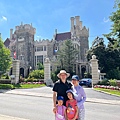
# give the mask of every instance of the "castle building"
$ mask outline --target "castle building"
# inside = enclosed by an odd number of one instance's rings
[[[20,60],[20,75],[22,75],[24,77],[28,75],[31,69],[34,69],[34,60],[35,52],[34,47],[35,49],[34,44],[34,36],[36,29],[32,27],[32,23],[31,25],[27,24],[23,25],[22,22],[20,26],[16,26],[15,31],[13,34],[13,29],[10,29],[10,38],[7,38],[5,42],[4,41],[5,46],[9,48],[11,51],[11,56],[13,59],[17,59]]]
[[[77,48],[79,50],[78,57],[78,58],[75,64],[76,65],[75,70],[76,74],[77,74],[82,78],[84,77],[84,73],[87,72],[89,72],[89,67],[90,67],[86,57],[86,53],[89,48],[89,43],[88,39],[89,35],[89,29],[88,29],[84,26],[82,26],[82,21],[80,21],[80,17],[78,16],[74,16],[76,17],[71,17],[71,28],[70,32],[61,33],[57,33],[57,30],[55,30],[55,32],[54,39],[56,44],[55,45],[55,49],[59,50],[61,48],[62,44],[62,42],[64,42],[66,40],[72,40],[73,43],[75,48]]]
[[[73,43],[75,48],[76,48],[80,51],[79,52],[76,63],[75,64],[75,71],[81,78],[84,77],[84,72],[89,72],[89,65],[86,56],[86,52],[89,48],[89,43],[88,39],[89,35],[89,29],[88,29],[84,26],[82,26],[82,21],[80,21],[80,17],[78,16],[74,16],[76,17],[71,17],[71,30],[67,32],[61,33],[57,33],[57,29],[56,28],[54,36],[52,40],[34,40],[34,36],[36,31],[36,29],[32,27],[32,23],[31,25],[27,24],[23,25],[22,22],[20,26],[16,26],[15,31],[13,34],[13,29],[10,29],[10,38],[7,38],[4,43],[6,47],[8,47],[11,51],[11,56],[12,58],[20,60],[20,75],[21,73],[23,77],[28,75],[31,69],[32,70],[37,69],[37,63],[40,62],[43,64],[46,57],[47,57],[50,59],[51,63],[51,70],[54,71],[57,67],[56,59],[57,57],[57,51],[61,49],[61,47],[65,41],[66,40],[72,40]]]

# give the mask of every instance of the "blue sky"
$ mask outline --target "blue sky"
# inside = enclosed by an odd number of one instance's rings
[[[10,37],[10,30],[12,27],[15,31],[15,26],[20,25],[22,21],[24,25],[25,24],[32,24],[36,29],[35,39],[52,39],[56,28],[58,31],[58,33],[66,32],[70,31],[70,25],[71,25],[70,21],[70,17],[79,16],[80,16],[80,20],[83,21],[83,26],[85,26],[90,29],[89,30],[89,41],[90,47],[93,40],[94,40],[96,36],[103,37],[102,34],[109,33],[110,31],[111,21],[110,23],[109,17],[114,10],[113,8],[114,4],[114,0],[58,0],[29,0],[0,0],[0,32],[2,35],[2,39],[5,40],[5,39]],[[106,43],[108,42],[105,39]]]

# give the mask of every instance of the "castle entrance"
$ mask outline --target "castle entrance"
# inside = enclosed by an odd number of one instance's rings
[[[84,74],[86,70],[86,66],[81,66],[81,72],[82,78],[84,78]]]
[[[24,79],[24,68],[20,68],[20,77],[21,75]]]

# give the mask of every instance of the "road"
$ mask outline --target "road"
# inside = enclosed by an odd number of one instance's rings
[[[2,117],[7,118],[3,120],[14,120],[14,118],[13,117],[17,118],[15,120],[49,120],[54,120],[54,115],[52,112],[52,97],[51,99],[52,88],[45,87],[37,89],[32,89],[14,90],[3,93],[0,93],[0,115],[6,115]],[[114,120],[120,120],[119,113],[120,108],[120,104],[116,104],[115,105],[115,101],[120,101],[120,97],[117,97],[94,91],[94,90],[87,88],[85,88],[85,91],[87,95],[88,99],[85,103],[86,117],[86,119],[84,120],[107,120],[105,119]],[[33,93],[30,95],[26,95],[21,93]],[[110,103],[102,102],[103,101],[111,101]],[[41,97],[37,95],[41,94],[45,96],[46,97],[41,96]],[[99,102],[94,101],[95,99],[99,100]],[[6,119],[11,117],[9,116],[12,116],[11,119]],[[114,104],[112,104],[112,100],[114,103]],[[19,94],[17,94],[18,91]],[[34,92],[34,96],[33,94]],[[2,120],[1,118],[0,120]],[[16,94],[15,92],[16,91]],[[89,101],[90,100],[92,101]]]

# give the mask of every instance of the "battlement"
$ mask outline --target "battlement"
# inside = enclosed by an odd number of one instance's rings
[[[34,41],[35,46],[36,45],[40,45],[40,44],[44,45],[53,43],[53,40],[43,39],[42,40],[38,40]]]
[[[72,35],[81,36],[87,36],[88,38],[89,34],[89,30],[88,28],[87,30],[85,26],[82,26],[82,21],[80,21],[80,16],[74,16],[76,17],[71,17],[71,33]]]
[[[15,29],[16,34],[17,33],[21,33],[28,32],[34,35],[36,33],[36,29],[32,27],[32,23],[31,25],[29,24],[24,24],[23,26],[22,22],[20,26],[16,26]]]

